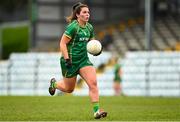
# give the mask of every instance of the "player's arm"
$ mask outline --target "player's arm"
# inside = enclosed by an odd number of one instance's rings
[[[67,44],[71,41],[72,38],[76,31],[76,24],[75,26],[72,22],[71,24],[69,24],[66,28],[64,33],[61,38],[60,43],[60,49],[65,60],[66,59],[70,59],[69,55],[68,54]]]
[[[119,67],[118,72],[118,73],[121,78],[122,74],[122,70],[121,67]]]
[[[60,49],[64,58],[65,59],[69,59],[68,51],[67,49],[67,45],[70,41],[72,39],[64,34],[63,35],[60,41]]]
[[[90,39],[88,40],[95,40],[95,36],[94,29],[92,25],[91,24],[89,28],[90,30]]]
[[[95,40],[94,36],[93,38],[90,38],[90,40]]]

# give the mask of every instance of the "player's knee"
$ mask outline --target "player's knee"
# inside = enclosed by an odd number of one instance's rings
[[[67,89],[66,91],[67,93],[71,93],[75,90],[73,89]]]
[[[92,80],[89,86],[90,89],[96,89],[97,87],[97,81],[96,80]]]

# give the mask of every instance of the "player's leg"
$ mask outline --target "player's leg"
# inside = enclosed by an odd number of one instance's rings
[[[96,77],[96,72],[94,67],[90,66],[86,66],[82,68],[81,68],[79,72],[80,76],[85,80],[89,88],[89,94],[92,102],[98,102],[99,100],[99,96],[97,84]]]
[[[115,94],[116,96],[119,95],[120,91],[120,85],[118,81],[114,81],[114,86],[113,84]]]
[[[120,80],[119,87],[119,91],[120,95],[124,96],[122,89],[122,82]]]
[[[53,94],[54,96],[56,89],[62,90],[61,91],[69,93],[73,92],[73,91],[75,87],[76,80],[76,76],[75,76],[71,78],[66,78],[64,77],[62,81],[56,82],[55,78],[52,78],[50,82],[49,92],[52,96]]]
[[[60,60],[61,67],[63,78],[63,80],[58,82],[55,81],[57,80],[53,79],[55,78],[51,79],[49,90],[49,92],[52,96],[53,95],[55,94],[55,90],[58,89],[64,92],[70,93],[74,91],[72,90],[74,90],[77,76],[77,72],[78,68],[76,67],[69,69],[66,67],[64,58],[62,56]],[[68,78],[65,77],[70,77]]]
[[[102,117],[106,117],[107,116],[107,112],[105,112],[99,109],[99,93],[97,85],[96,72],[95,68],[92,66],[86,66],[82,68],[81,68],[79,72],[79,73],[81,76],[86,82],[89,88],[89,95],[91,99],[91,101],[93,104],[94,115],[95,119],[98,119]]]

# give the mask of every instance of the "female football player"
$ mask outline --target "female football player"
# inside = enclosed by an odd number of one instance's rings
[[[121,89],[121,80],[122,82],[121,77],[122,73],[121,66],[119,64],[115,64],[114,69],[114,80],[113,78],[114,82],[113,86],[115,93],[116,97],[117,96],[121,94],[122,96]]]
[[[89,9],[87,5],[80,3],[78,3],[73,6],[72,10],[72,14],[68,17],[67,16],[67,21],[69,22],[64,33],[61,38],[60,43],[60,48],[62,55],[61,59],[60,60],[63,78],[63,80],[58,82],[53,78],[52,78],[50,82],[49,93],[54,96],[56,89],[62,90],[61,91],[69,93],[73,92],[74,88],[75,88],[76,80],[78,74],[85,80],[89,88],[89,94],[91,101],[93,105],[94,117],[95,119],[99,119],[107,116],[107,112],[104,111],[99,108],[99,96],[97,84],[96,71],[89,59],[87,53],[86,45],[89,40],[94,39],[94,33],[93,26],[89,23],[88,22],[90,15]]]

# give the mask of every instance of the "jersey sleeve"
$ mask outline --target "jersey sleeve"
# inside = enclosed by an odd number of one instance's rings
[[[68,38],[72,39],[74,34],[76,30],[76,28],[74,24],[72,23],[70,23],[66,28],[64,33]]]
[[[94,29],[92,25],[90,24],[89,23],[90,33],[90,39],[91,39],[95,38]]]

